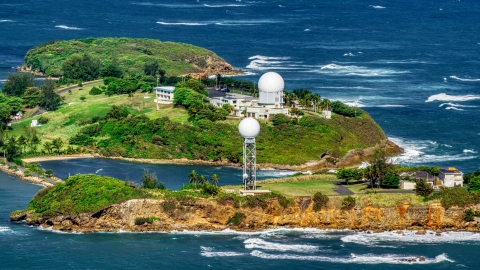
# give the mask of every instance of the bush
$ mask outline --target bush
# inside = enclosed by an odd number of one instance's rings
[[[99,95],[103,93],[103,91],[95,86],[94,87],[93,86],[89,92],[89,95]]]
[[[381,184],[382,182],[382,187],[387,188],[398,188],[400,183],[400,178],[398,174],[394,173],[387,173],[383,178]]]
[[[158,220],[158,218],[154,217],[137,217],[135,220],[135,225],[143,225],[147,223],[147,224],[151,224],[156,220]]]
[[[150,174],[148,170],[149,169],[144,169],[144,171],[141,180],[141,187],[148,189],[155,189],[159,187],[159,185],[157,177],[155,172],[154,172]],[[165,190],[165,186],[163,184],[163,186]]]
[[[240,212],[236,212],[233,216],[228,219],[227,224],[232,224],[236,226],[240,225],[240,224],[246,217],[246,215],[245,214]]]
[[[21,158],[14,158],[13,161],[16,165],[21,166],[23,166],[23,162]]]
[[[169,213],[173,212],[176,208],[176,206],[175,202],[169,201],[167,201],[163,203],[162,206],[164,212]]]
[[[415,188],[414,190],[416,194],[420,196],[425,197],[429,196],[433,191],[433,187],[427,183],[425,179],[420,179],[419,182],[416,183]]]
[[[276,126],[284,124],[288,124],[292,122],[291,121],[290,117],[284,114],[276,114],[272,116],[271,120],[273,125]]]
[[[359,109],[352,107],[349,106],[339,101],[336,101],[332,103],[332,112],[333,112],[337,114],[349,117],[353,117],[360,116],[362,113],[363,112]]]
[[[478,217],[480,216],[480,212],[477,212],[473,210],[470,208],[466,210],[464,220],[468,222],[473,221],[474,219],[474,217]]]
[[[480,194],[475,192],[471,192],[466,189],[462,187],[456,187],[452,188],[443,188],[439,195],[441,199],[441,203],[444,208],[447,209],[453,206],[463,207],[475,204],[480,202]]]
[[[322,209],[322,208],[326,208],[326,206],[329,200],[329,197],[326,195],[324,195],[320,192],[316,192],[313,197],[313,209],[314,211],[318,211]]]
[[[93,145],[95,141],[96,140],[87,134],[79,133],[69,139],[69,144],[75,145],[88,146]]]
[[[221,188],[210,183],[207,182],[201,187],[201,191],[203,194],[215,196],[220,193],[221,189]]]
[[[342,205],[341,209],[344,210],[350,210],[354,208],[356,204],[355,198],[351,197],[352,196],[348,196],[344,198],[342,202]]]
[[[48,123],[49,122],[49,118],[45,117],[46,116],[42,116],[38,118],[38,123],[43,125]]]

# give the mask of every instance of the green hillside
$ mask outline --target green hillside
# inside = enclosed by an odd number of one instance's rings
[[[159,63],[161,68],[166,72],[166,76],[176,76],[188,73],[193,73],[202,72],[210,62],[224,62],[224,60],[211,51],[189,44],[170,42],[163,42],[151,39],[117,38],[87,38],[85,39],[62,41],[53,41],[36,46],[27,52],[24,63],[25,67],[38,71],[48,76],[63,76],[63,64],[72,57],[87,54],[100,61],[104,67],[114,62],[121,69],[129,74],[135,74],[142,73],[145,62],[155,61]]]

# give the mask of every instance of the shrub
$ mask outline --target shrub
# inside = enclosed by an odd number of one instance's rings
[[[53,172],[54,173],[52,169],[47,169],[45,172],[45,174],[49,177],[53,176]]]
[[[344,210],[349,210],[353,209],[354,206],[355,208],[356,203],[355,198],[351,197],[352,196],[348,196],[344,198],[342,202],[342,206],[341,209]]]
[[[329,197],[326,195],[324,195],[320,192],[316,192],[313,197],[313,209],[314,211],[318,211],[322,209],[322,208],[326,208],[326,206],[329,200]]]
[[[480,202],[480,194],[475,192],[471,192],[466,189],[462,187],[456,187],[452,188],[443,188],[439,195],[441,199],[441,204],[446,210],[452,206],[464,207],[468,205],[476,204],[476,203]]]
[[[232,224],[236,226],[238,226],[246,217],[246,215],[245,214],[240,212],[236,212],[233,216],[228,219],[227,224]]]
[[[154,172],[150,174],[148,170],[149,169],[144,169],[144,171],[141,180],[141,185],[143,188],[150,189],[154,189],[158,188],[159,185],[157,177],[155,172]]]
[[[171,201],[167,201],[162,204],[163,211],[169,213],[173,212],[176,208],[176,206],[175,202]]]
[[[29,170],[27,168],[24,172],[24,175],[27,176],[31,176],[32,172]]]
[[[210,183],[207,182],[203,185],[202,186],[201,191],[203,194],[215,196],[220,193],[221,189],[221,188]]]
[[[137,217],[135,220],[135,225],[142,225],[147,224],[145,223],[151,224],[156,220],[158,220],[158,218],[154,217]]]
[[[474,217],[478,217],[480,216],[480,212],[477,212],[473,210],[470,208],[466,210],[464,220],[468,222],[473,221],[474,219]]]
[[[400,183],[400,178],[398,174],[394,173],[387,173],[383,178],[381,184],[382,182],[382,187],[389,188],[398,188]]]
[[[273,115],[271,120],[273,125],[276,126],[284,124],[289,124],[291,121],[290,117],[284,114],[277,114]]]
[[[89,91],[89,95],[99,95],[103,93],[103,91],[95,86]]]
[[[416,194],[420,196],[425,197],[429,196],[433,191],[433,187],[427,183],[425,179],[420,179],[419,182],[416,183],[415,188],[414,190]]]
[[[43,125],[48,123],[49,122],[49,118],[45,117],[46,116],[42,116],[38,118],[38,123]]]
[[[83,133],[78,133],[69,139],[69,144],[75,145],[88,146],[93,145],[95,141],[95,139],[88,135]]]
[[[23,165],[23,160],[22,162],[21,158],[14,158],[13,161],[16,165],[21,166]]]

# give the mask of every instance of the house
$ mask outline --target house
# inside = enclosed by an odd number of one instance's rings
[[[157,103],[168,104],[173,103],[175,87],[171,86],[163,86],[159,87],[156,87],[154,88],[156,97],[155,102]]]
[[[443,185],[443,186],[448,187],[463,186],[463,173],[457,169],[452,167],[451,167],[447,169],[440,169],[439,172],[439,178]]]
[[[401,189],[409,190],[413,190],[415,188],[415,184],[421,179],[425,179],[427,183],[434,188],[437,188],[437,185],[441,185],[441,183],[437,183],[437,178],[433,175],[429,174],[428,172],[422,171],[417,171],[413,172],[406,172],[399,175],[403,179],[407,178],[409,180],[404,180],[400,181],[400,185]]]
[[[400,183],[400,188],[404,190],[414,190],[415,188],[416,182],[404,180],[401,180]]]
[[[229,104],[230,105],[234,108],[232,112],[231,111],[231,115],[241,115],[244,110],[248,107],[252,105],[253,98],[250,96],[238,94],[235,94],[231,93],[233,94],[228,94],[227,93],[225,97],[216,97],[210,98],[210,102],[213,106],[217,107],[221,107],[225,104]]]

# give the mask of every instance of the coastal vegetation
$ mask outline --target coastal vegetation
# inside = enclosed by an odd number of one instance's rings
[[[102,77],[111,76],[120,77],[124,75],[132,76],[143,75],[145,69],[149,71],[156,67],[161,67],[163,76],[177,76],[189,73],[201,73],[212,62],[224,62],[224,60],[209,50],[188,44],[171,42],[163,42],[151,39],[123,38],[88,38],[83,39],[64,41],[53,41],[38,45],[29,50],[25,57],[25,66],[32,70],[40,72],[46,76],[63,77],[69,79],[88,81]],[[146,69],[146,63],[149,64]]]

